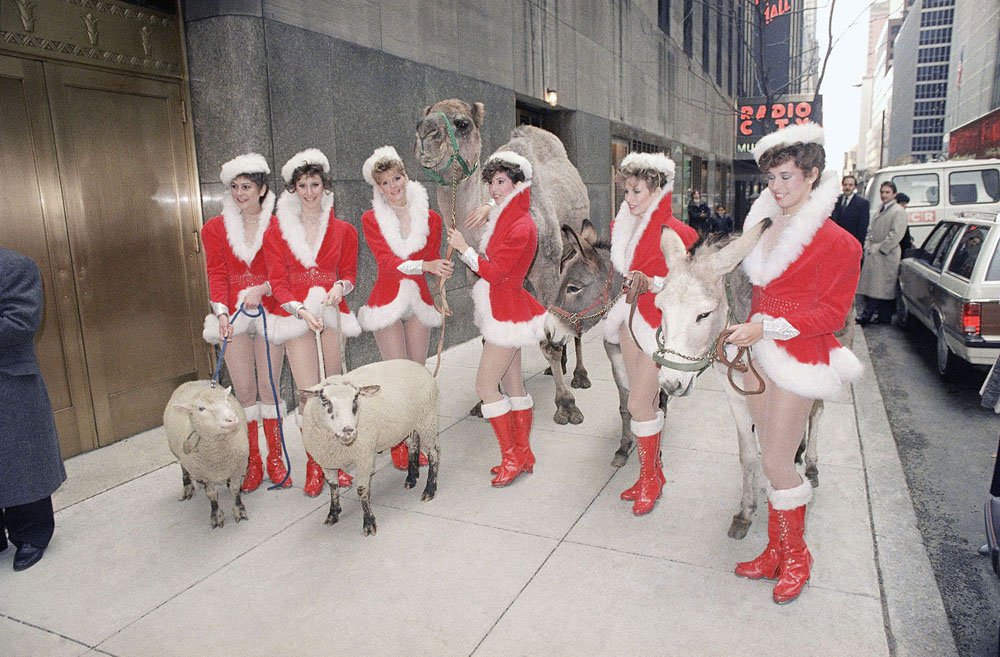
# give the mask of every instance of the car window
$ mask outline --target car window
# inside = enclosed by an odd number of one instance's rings
[[[916,257],[925,262],[930,263],[933,258],[935,250],[950,228],[954,224],[947,222],[941,222],[936,225],[920,247],[919,252]]]
[[[938,271],[942,269],[944,261],[951,249],[957,237],[961,234],[963,226],[958,224],[950,224],[946,233],[933,253],[928,265],[932,268]]]
[[[994,252],[989,265],[985,278],[986,281],[1000,281],[1000,248],[994,248]]]
[[[952,205],[962,205],[992,203],[1000,201],[1000,169],[994,168],[988,168],[979,170],[952,172],[949,176],[949,200]]]
[[[988,233],[988,229],[977,225],[971,225],[966,227],[961,236],[957,247],[948,267],[949,272],[966,279],[970,279],[977,260],[980,254],[983,243]]]
[[[938,205],[940,199],[939,186],[939,178],[937,173],[895,175],[891,178],[897,188],[897,193],[904,193],[910,197],[909,208],[925,207]]]

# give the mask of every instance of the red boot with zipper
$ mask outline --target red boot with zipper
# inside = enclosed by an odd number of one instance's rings
[[[257,489],[263,480],[263,465],[260,451],[258,427],[258,421],[260,414],[258,403],[244,409],[247,421],[247,431],[249,451],[247,469],[241,487],[242,492],[248,493]]]
[[[494,487],[501,487],[509,485],[524,471],[524,464],[517,446],[514,429],[510,400],[505,397],[498,401],[481,405],[483,417],[491,423],[499,444],[501,455],[501,463],[495,476],[491,482]]]
[[[292,485],[292,480],[288,473],[283,456],[283,451],[277,409],[275,405],[261,405],[261,413],[266,445],[268,450],[266,461],[266,470],[268,477],[273,484],[281,484],[284,489]]]
[[[656,416],[653,420],[642,422],[637,422],[633,419],[630,423],[633,436],[648,435],[654,433],[661,433],[664,421],[664,414],[662,410],[658,410]],[[641,479],[641,477],[635,484],[620,493],[620,499],[624,501],[635,501],[638,495]],[[666,482],[663,472],[662,453],[657,448],[656,459],[656,463],[654,467],[656,474],[660,481],[661,488]]]

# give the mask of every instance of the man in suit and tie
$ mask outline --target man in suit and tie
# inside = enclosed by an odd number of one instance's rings
[[[836,223],[849,232],[863,245],[868,231],[870,209],[868,200],[857,193],[857,181],[853,175],[843,176],[842,183],[843,194],[839,196],[831,217]]]

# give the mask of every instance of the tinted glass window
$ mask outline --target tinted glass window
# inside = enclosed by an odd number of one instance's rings
[[[988,281],[1000,281],[1000,248],[995,248],[985,278]]]
[[[897,175],[891,178],[897,187],[897,193],[905,193],[911,200],[908,207],[912,208],[938,205],[940,199],[938,175],[934,173]],[[879,204],[877,195],[873,203]]]
[[[949,175],[949,198],[952,205],[991,203],[1000,201],[1000,170],[993,168],[969,171],[954,172]]]
[[[966,227],[962,234],[955,252],[948,266],[948,271],[969,280],[989,230],[981,226],[972,225]]]
[[[918,257],[926,262],[930,262],[936,249],[952,224],[943,222],[936,225],[920,247],[920,253]]]
[[[956,224],[950,224],[947,231],[935,250],[929,263],[932,268],[939,271],[942,269],[943,263],[956,239],[961,234],[963,226]]]

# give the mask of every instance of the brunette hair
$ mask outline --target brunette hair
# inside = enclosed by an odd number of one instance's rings
[[[852,179],[854,182],[856,186],[857,184],[857,177],[851,174],[847,175],[843,176],[841,181],[842,185],[847,179]]]
[[[296,168],[292,173],[291,180],[286,186],[287,191],[294,193],[298,180],[304,176],[319,175],[323,184],[324,189],[329,191],[332,190],[332,179],[329,172],[323,170],[323,166],[313,163],[307,163]]]
[[[504,172],[513,183],[523,182],[527,179],[520,166],[505,160],[496,158],[488,161],[482,168],[482,177],[483,181],[489,184],[497,172]]]
[[[887,187],[891,189],[894,194],[898,193],[897,187],[893,181],[888,180],[880,184],[880,189]]]
[[[251,173],[241,173],[235,176],[230,183],[240,178],[244,178],[256,185],[261,192],[259,195],[259,202],[263,202],[269,190],[269,187],[266,174],[262,172],[253,172]]]
[[[779,144],[765,151],[758,160],[758,166],[763,173],[771,169],[782,165],[789,161],[794,161],[795,166],[807,175],[815,168],[821,174],[825,166],[825,151],[822,145],[812,142],[797,142],[790,144]],[[821,175],[818,175],[811,188],[815,189],[820,183]]]
[[[637,164],[631,164],[621,168],[617,175],[617,182],[624,184],[627,179],[633,177],[646,182],[648,189],[653,192],[670,184],[671,180],[665,173],[655,169],[641,166]]]

